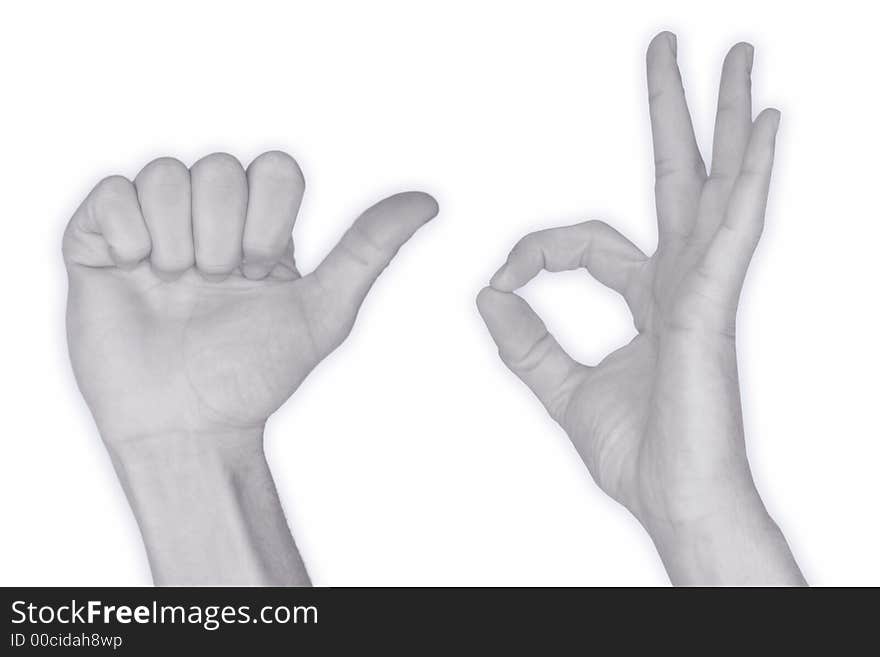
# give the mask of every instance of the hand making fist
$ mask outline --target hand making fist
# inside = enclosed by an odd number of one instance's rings
[[[106,441],[121,441],[144,435],[259,427],[297,388],[309,371],[346,338],[367,291],[404,242],[439,211],[432,197],[415,191],[392,196],[365,211],[316,270],[302,278],[295,267],[291,233],[304,190],[304,179],[296,161],[282,152],[268,152],[256,158],[245,170],[233,156],[219,153],[204,157],[189,169],[176,159],[162,158],[149,163],[132,182],[118,175],[101,180],[75,213],[64,234],[63,251],[69,274],[68,339],[76,378]]]

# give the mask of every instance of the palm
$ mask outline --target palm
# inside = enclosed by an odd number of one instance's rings
[[[329,343],[316,344],[313,335],[329,336],[327,319],[315,313],[310,317],[303,311],[311,279],[251,281],[238,276],[219,283],[206,283],[194,272],[168,284],[156,278],[145,264],[132,271],[84,269],[75,273],[71,284],[80,288],[79,303],[71,309],[70,322],[79,327],[72,355],[87,380],[98,382],[99,389],[88,392],[102,423],[101,399],[113,399],[113,406],[130,409],[124,414],[131,424],[146,432],[187,428],[210,417],[219,424],[238,426],[262,424],[292,393],[325,353]]]
[[[699,255],[692,246],[690,254],[680,248],[675,264],[663,251],[656,253],[635,276],[629,290],[630,305],[639,334],[628,344],[610,354],[595,367],[581,370],[582,382],[572,393],[560,422],[573,438],[600,486],[614,498],[630,505],[625,491],[634,489],[643,473],[638,464],[657,462],[644,454],[670,449],[669,441],[660,436],[671,436],[673,440],[685,439],[688,433],[675,426],[657,432],[658,422],[669,424],[670,414],[659,411],[672,405],[680,409],[687,401],[683,397],[694,393],[683,384],[690,364],[704,357],[707,345],[718,352],[734,345],[722,333],[708,327],[697,318],[705,315],[702,309],[711,292],[694,267],[682,269],[680,262],[699,262]],[[688,452],[683,444],[675,449],[680,454]]]
[[[200,255],[193,232],[202,235],[201,242],[217,246],[218,238],[199,230],[180,231],[185,238],[171,241],[159,233],[175,208],[165,207],[149,231],[132,229],[131,222],[142,221],[128,181],[113,178],[97,187],[73,218],[64,239],[69,274],[68,331],[71,357],[77,380],[102,432],[118,441],[141,435],[259,427],[297,388],[314,366],[347,336],[368,289],[406,239],[436,212],[436,203],[423,193],[406,193],[389,198],[365,212],[315,272],[301,279],[293,263],[290,231],[302,186],[296,166],[288,157],[273,153],[264,156],[256,174],[249,168],[250,200],[247,220],[260,228],[255,238],[249,237],[248,224],[231,237],[228,253],[248,256],[249,242],[272,233],[276,248],[256,250],[250,261],[237,261],[219,276],[209,266],[183,267],[169,276],[162,268],[169,252]],[[183,166],[159,160],[145,169],[149,174],[137,189],[144,212],[155,206],[151,198],[169,199],[168,178]],[[212,229],[228,228],[229,218],[221,215],[237,203],[226,194],[202,220]],[[218,174],[238,174],[223,155],[206,158],[217,171],[206,182],[216,182]],[[179,204],[189,215],[189,180],[184,168],[174,192],[186,201]],[[254,207],[275,210],[276,216],[251,218]],[[234,186],[227,180],[220,180],[219,194]],[[159,194],[147,183],[160,177]],[[118,225],[128,212],[128,223],[123,231]],[[156,168],[172,169],[157,177]],[[134,257],[122,258],[126,248]],[[199,219],[194,210],[193,227]]]
[[[598,221],[542,231],[523,237],[477,301],[505,363],[530,387],[569,435],[600,487],[640,516],[659,499],[666,505],[698,496],[701,484],[714,478],[748,471],[743,444],[736,367],[734,329],[739,290],[762,227],[778,113],[766,110],[752,124],[749,85],[751,48],[741,43],[724,60],[711,173],[708,177],[694,137],[675,60],[675,46],[670,34],[660,34],[648,50],[648,77],[657,174],[658,250],[649,258],[612,228]],[[511,293],[543,270],[560,271],[584,266],[596,279],[622,294],[633,314],[638,337],[593,368],[576,363],[563,351],[525,301]]]

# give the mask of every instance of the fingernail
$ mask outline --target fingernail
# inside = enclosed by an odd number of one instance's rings
[[[272,268],[268,265],[261,263],[250,263],[244,262],[241,267],[242,273],[246,278],[253,280],[259,280],[265,278],[269,273]]]
[[[779,122],[782,117],[782,113],[774,107],[769,107],[761,113],[767,117],[763,120],[770,124],[774,134],[779,130]]]
[[[674,57],[677,57],[677,37],[674,33],[668,32],[668,39],[670,48]]]
[[[746,53],[747,70],[750,74],[753,68],[754,56],[754,48],[751,44],[747,43],[745,45]]]
[[[774,132],[778,131],[781,119],[781,112],[777,109],[772,109],[771,111],[774,116],[773,121]]]
[[[499,285],[507,267],[507,263],[503,264],[491,278],[489,284],[491,287],[498,288]]]

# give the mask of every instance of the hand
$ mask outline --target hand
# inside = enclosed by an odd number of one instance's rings
[[[68,332],[70,352],[77,380],[105,439],[118,442],[158,433],[259,427],[296,390],[309,371],[347,337],[366,292],[403,243],[438,211],[434,199],[417,191],[393,196],[366,210],[315,272],[301,278],[294,264],[291,233],[305,184],[297,162],[283,153],[269,151],[252,162],[246,173],[236,159],[226,154],[208,155],[189,170],[176,159],[162,158],[147,165],[133,183],[115,175],[100,182],[77,211],[66,230],[63,249],[69,275]]]
[[[366,293],[403,243],[438,212],[435,200],[418,191],[394,195],[365,211],[315,271],[301,278],[294,263],[291,233],[305,184],[296,162],[286,154],[271,151],[256,158],[245,171],[234,157],[217,153],[201,159],[189,170],[176,159],[163,158],[147,164],[133,183],[118,175],[101,181],[77,210],[64,233],[63,251],[69,274],[68,341],[75,376],[135,507],[158,581],[287,583],[305,578],[298,558],[277,556],[293,549],[262,453],[262,430],[267,418],[294,392],[310,371],[348,335]],[[267,542],[265,534],[273,534],[275,547],[253,556],[248,572],[229,570]],[[287,559],[280,573],[265,564]],[[238,534],[222,523],[237,523]],[[267,506],[276,514],[266,521]],[[273,525],[253,531],[260,522]]]
[[[746,43],[734,46],[725,59],[720,88],[711,171],[707,176],[692,128],[676,59],[675,36],[664,32],[653,39],[647,54],[648,85],[656,167],[656,204],[659,228],[658,248],[650,258],[608,225],[595,221],[537,232],[521,240],[478,298],[478,306],[507,366],[529,386],[571,439],[599,486],[633,513],[652,534],[674,582],[801,582],[801,577],[778,530],[765,511],[753,483],[746,456],[737,377],[734,330],[737,305],[746,270],[762,230],[780,113],[771,109],[751,118],[750,77],[754,49]],[[542,271],[563,271],[581,267],[623,296],[631,310],[639,336],[592,368],[577,363],[563,351],[528,304],[513,292]]]

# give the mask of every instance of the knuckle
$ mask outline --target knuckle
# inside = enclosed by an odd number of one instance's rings
[[[171,157],[160,157],[148,163],[137,176],[136,182],[141,183],[146,182],[150,184],[156,183],[161,184],[176,183],[186,179],[188,175],[187,167],[178,159]]]
[[[94,189],[93,194],[94,198],[101,200],[105,199],[112,201],[121,199],[127,197],[130,191],[131,183],[128,179],[120,175],[112,175],[104,178],[98,182]]]
[[[152,161],[146,165],[138,175],[135,181],[139,199],[146,217],[149,221],[150,208],[161,208],[163,211],[171,207],[179,207],[183,204],[188,204],[190,190],[189,179],[189,172],[185,165],[177,159],[169,157],[164,157]]]
[[[593,219],[582,223],[581,225],[585,233],[593,233],[606,230],[611,227],[608,224],[600,220]]]
[[[87,200],[84,208],[88,217],[88,221],[100,226],[109,218],[119,215],[126,217],[136,208],[136,202],[132,184],[127,178],[119,175],[113,175],[104,178],[98,182]]]
[[[241,165],[237,158],[228,153],[222,152],[217,152],[205,156],[199,160],[193,165],[192,170],[198,174],[210,177],[215,176],[224,176],[237,173],[243,170]]]
[[[293,184],[305,182],[301,169],[295,159],[284,151],[272,150],[259,155],[249,166],[249,173]]]
[[[363,226],[361,222],[355,222],[352,226],[343,236],[339,244],[344,248],[348,250],[360,260],[368,261],[367,255],[380,257],[388,254],[388,248],[382,243],[367,229]]]
[[[546,330],[524,349],[520,349],[515,353],[507,353],[507,360],[514,369],[520,372],[530,372],[538,368],[545,360],[553,349],[555,342],[551,335]]]
[[[574,237],[576,238],[576,242],[573,246],[581,250],[579,257],[579,265],[583,263],[598,236],[608,227],[604,223],[598,220],[590,220],[580,224],[575,227]]]
[[[543,237],[547,234],[547,231],[539,231],[526,235],[516,242],[514,246],[511,250],[511,255],[520,255],[529,251],[542,241]]]

